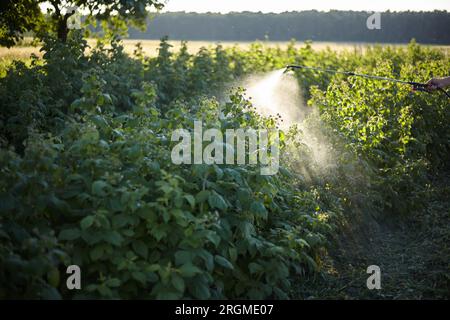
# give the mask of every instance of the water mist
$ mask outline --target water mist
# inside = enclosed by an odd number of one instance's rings
[[[285,72],[285,68],[264,74],[252,75],[243,80],[241,85],[246,89],[247,95],[250,99],[257,112],[264,116],[281,116],[282,122],[278,124],[282,130],[286,131],[293,126],[297,128],[299,133],[295,138],[299,140],[303,146],[309,150],[307,158],[305,153],[291,146],[285,151],[289,153],[288,158],[293,160],[290,164],[296,167],[295,169],[307,178],[324,174],[335,166],[334,156],[332,156],[333,148],[323,133],[320,127],[320,121],[318,112],[313,109],[305,105],[299,83],[294,74]],[[296,162],[293,159],[300,157]]]
[[[283,122],[279,124],[283,128],[287,128],[293,124],[301,122],[304,118],[306,111],[302,99],[300,87],[295,77],[288,73],[284,73],[285,69],[281,69],[265,74],[248,76],[241,85],[247,90],[247,95],[251,100],[253,105],[259,113],[265,116],[272,116],[281,115]]]

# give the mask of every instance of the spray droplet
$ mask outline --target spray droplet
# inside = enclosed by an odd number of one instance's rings
[[[252,98],[252,103],[258,112],[265,116],[273,116],[282,120],[282,127],[288,127],[293,124],[301,121],[304,117],[305,111],[301,97],[301,91],[298,83],[295,77],[285,72],[285,69],[280,69],[267,74],[251,76],[244,80],[244,86],[247,90],[248,96]]]

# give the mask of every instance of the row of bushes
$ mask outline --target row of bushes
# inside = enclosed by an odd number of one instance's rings
[[[4,128],[2,134],[0,196],[1,200],[0,233],[0,298],[198,298],[286,298],[290,295],[292,274],[303,275],[318,270],[318,251],[325,243],[325,234],[331,229],[326,218],[334,213],[326,211],[339,203],[323,203],[317,190],[312,190],[299,177],[285,169],[278,176],[261,176],[258,166],[205,165],[177,166],[171,163],[171,132],[177,128],[192,128],[194,120],[202,120],[205,127],[239,128],[244,127],[272,128],[275,120],[262,118],[255,113],[241,91],[234,92],[227,103],[220,104],[214,99],[203,97],[207,85],[219,86],[219,82],[209,78],[204,82],[204,72],[212,78],[206,58],[215,69],[219,62],[205,49],[184,65],[175,63],[185,52],[174,58],[163,58],[166,45],[163,41],[159,57],[149,61],[127,57],[115,42],[110,49],[99,47],[86,56],[84,40],[72,38],[66,46],[52,40],[45,44],[44,64],[37,63],[28,69],[18,62],[1,81]],[[66,267],[73,264],[80,266],[82,273],[82,291],[66,289]],[[185,68],[187,76],[178,92],[175,80],[170,86],[165,79],[184,74],[173,71],[174,67]]]
[[[427,174],[445,165],[448,154],[448,102],[437,96],[410,95],[406,88],[391,84],[310,72],[297,73],[297,78],[311,104],[320,108],[320,118],[309,119],[309,126],[324,135],[334,151],[335,166],[326,173],[316,170],[312,150],[303,143],[300,128],[293,128],[284,134],[280,174],[262,177],[257,166],[202,165],[176,166],[170,161],[171,133],[176,128],[192,128],[194,120],[202,120],[205,127],[237,128],[242,127],[273,128],[277,121],[256,114],[242,91],[234,90],[225,101],[222,92],[228,84],[246,74],[276,69],[292,63],[358,71],[419,81],[447,71],[448,57],[436,49],[425,49],[414,44],[406,49],[370,49],[363,55],[352,52],[338,54],[330,50],[315,53],[308,44],[297,50],[292,43],[286,50],[253,44],[248,51],[232,48],[201,49],[196,55],[189,54],[185,45],[178,53],[172,53],[166,40],[162,40],[158,57],[146,58],[139,46],[134,57],[127,56],[117,40],[107,47],[100,45],[87,54],[85,41],[74,33],[65,45],[51,38],[45,39],[43,60],[35,60],[30,68],[17,61],[0,81],[1,127],[0,173],[0,297],[7,298],[247,298],[289,298],[292,282],[320,269],[321,251],[327,244],[326,236],[332,231],[333,220],[351,206],[356,194],[365,197],[365,204],[379,210],[405,211],[423,202],[423,192]],[[65,268],[75,263],[82,268],[82,291],[67,291]],[[307,169],[298,171],[298,162]]]

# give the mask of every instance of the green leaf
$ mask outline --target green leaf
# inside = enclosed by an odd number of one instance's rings
[[[245,239],[249,239],[255,232],[255,229],[253,224],[247,221],[244,221],[239,224],[239,228],[241,231]]]
[[[96,245],[90,252],[90,256],[93,261],[95,261],[101,259],[103,255],[104,251],[102,246],[100,245]]]
[[[151,230],[151,234],[154,236],[157,241],[161,241],[163,238],[167,236],[167,233],[164,228],[160,225],[155,225]]]
[[[205,202],[208,198],[210,194],[210,191],[208,190],[202,190],[196,195],[195,199],[197,203],[201,203]]]
[[[114,215],[112,218],[112,222],[113,228],[118,229],[116,228],[121,228],[125,226],[126,226],[129,221],[129,219],[127,215],[123,214],[117,214],[119,215]]]
[[[171,282],[175,289],[180,292],[183,293],[185,289],[185,283],[183,279],[183,278],[176,274],[172,274],[172,277]]]
[[[309,269],[314,271],[318,270],[318,267],[316,262],[307,254],[306,253],[302,253],[302,256],[303,258],[306,262],[309,268]]]
[[[211,296],[210,290],[208,286],[203,283],[199,282],[193,282],[192,286],[189,287],[189,290],[196,299],[205,300],[209,299]]]
[[[145,284],[147,280],[146,275],[142,272],[134,271],[136,272],[132,272],[132,277],[139,282],[143,284]]]
[[[193,254],[189,251],[184,250],[180,250],[175,253],[175,264],[177,265],[181,265],[189,263],[192,263],[193,258]]]
[[[248,267],[251,274],[257,273],[263,271],[264,269],[261,265],[253,262],[249,264]]]
[[[303,247],[311,248],[310,247],[310,246],[308,242],[301,238],[300,238],[295,241],[295,242]]]
[[[267,210],[263,204],[263,203],[255,201],[251,204],[250,211],[255,214],[264,219],[266,219],[268,218],[268,214]]]
[[[112,298],[112,291],[109,287],[103,286],[98,286],[97,289],[101,296],[110,298],[111,296]]]
[[[237,192],[237,196],[239,200],[239,201],[243,206],[244,208],[248,208],[251,200],[253,197],[251,192],[252,191],[246,188],[240,188]]]
[[[186,263],[179,269],[182,276],[187,278],[192,277],[202,272],[199,268],[195,266],[191,263]]]
[[[217,176],[217,179],[222,179],[224,174],[223,170],[218,166],[217,165],[213,165],[214,170]]]
[[[215,247],[218,247],[220,243],[221,240],[219,235],[213,231],[209,231],[208,233],[207,231],[206,238],[209,240],[213,243]]]
[[[135,252],[139,255],[145,259],[147,259],[148,255],[148,247],[143,241],[137,240],[132,243],[132,247]]]
[[[229,253],[231,261],[235,262],[237,259],[238,254],[236,248],[229,248]]]
[[[208,200],[209,205],[213,208],[218,208],[216,209],[224,210],[228,207],[223,197],[215,192],[213,192],[213,193],[209,195]]]
[[[146,269],[147,272],[152,272],[159,271],[161,268],[162,267],[158,264],[153,264],[148,267]]]
[[[80,225],[81,229],[84,230],[88,229],[93,223],[95,219],[95,217],[91,215],[92,216],[88,216],[81,220]]]
[[[203,260],[208,271],[212,271],[214,267],[214,260],[213,255],[209,252],[207,250],[201,249],[198,253],[198,254]]]
[[[193,210],[195,207],[195,200],[194,196],[193,196],[189,194],[187,195],[186,195],[183,197],[187,200]]]
[[[98,196],[102,197],[106,195],[106,190],[109,185],[104,181],[100,180],[96,180],[98,181],[93,182],[92,187],[92,194]]]
[[[57,268],[53,268],[48,272],[47,276],[48,282],[51,286],[56,288],[59,286],[60,280],[60,274],[58,269]]]
[[[287,169],[284,167],[280,166],[279,171],[280,169],[280,173],[287,177],[291,178],[292,177],[293,177],[292,173]]]
[[[215,257],[214,259],[216,263],[227,269],[233,270],[234,268],[234,266],[225,258],[219,255],[215,255]]]
[[[107,232],[103,237],[104,240],[116,246],[120,246],[123,240],[122,236],[117,232],[115,231],[109,231],[111,232]]]
[[[116,278],[111,278],[113,279],[108,279],[105,284],[109,287],[119,287],[121,285],[121,281],[120,280]]]
[[[76,239],[80,237],[80,233],[79,229],[66,229],[60,232],[59,237],[60,240],[64,240],[71,241]]]

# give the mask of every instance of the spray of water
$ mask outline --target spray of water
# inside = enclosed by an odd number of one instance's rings
[[[265,116],[274,116],[281,115],[283,122],[280,124],[282,128],[286,128],[303,120],[306,112],[300,92],[301,92],[298,82],[293,75],[285,73],[283,68],[266,74],[254,75],[244,79],[242,86],[246,88],[248,97],[252,98],[252,103],[259,113]]]
[[[287,135],[289,139],[281,155],[284,159],[286,165],[295,172],[303,177],[306,182],[322,184],[326,181],[330,181],[334,184],[353,186],[356,195],[370,184],[370,178],[367,174],[368,170],[353,153],[346,150],[344,142],[339,139],[332,130],[323,123],[317,108],[306,106],[303,99],[302,91],[294,74],[284,73],[284,68],[269,73],[250,76],[239,83],[237,85],[245,88],[257,112],[265,116],[280,114],[284,122],[278,125],[285,132],[292,131]]]
[[[313,109],[305,106],[299,84],[295,76],[289,73],[285,73],[283,68],[266,74],[253,75],[243,80],[241,85],[247,90],[247,95],[251,100],[253,105],[260,114],[266,116],[281,116],[282,121],[279,125],[284,131],[295,126],[301,134],[297,137],[308,150],[308,159],[304,158],[305,154],[294,148],[290,150],[286,150],[290,155],[291,160],[298,157],[301,153],[303,158],[296,161],[292,161],[291,164],[295,164],[296,170],[300,172],[307,178],[311,178],[320,174],[325,174],[330,168],[334,167],[335,162],[331,152],[332,146],[318,127],[320,122],[318,112],[312,112]]]

